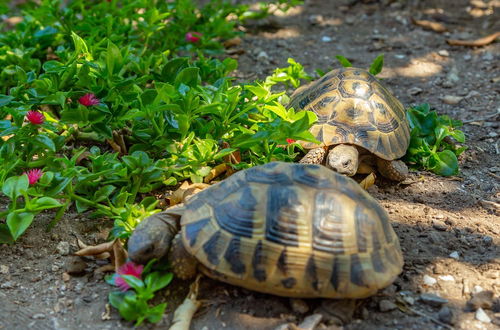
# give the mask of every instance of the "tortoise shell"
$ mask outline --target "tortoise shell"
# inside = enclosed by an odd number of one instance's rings
[[[203,272],[212,278],[257,291],[290,297],[302,297],[359,298],[368,296],[391,283],[402,270],[403,260],[398,239],[383,208],[353,180],[319,165],[274,162],[236,173],[227,179],[197,194],[186,203],[181,217],[181,232],[183,244],[187,251],[201,263]]]
[[[331,71],[319,79],[306,86],[297,89],[292,96],[289,105],[297,110],[305,110],[312,111],[318,116],[318,121],[311,127],[310,131],[323,146],[342,144],[350,144],[365,148],[382,159],[393,160],[404,156],[409,145],[410,131],[404,108],[400,101],[395,98],[381,82],[365,70],[350,67]],[[308,142],[302,142],[303,146],[308,149],[315,148],[319,145]]]

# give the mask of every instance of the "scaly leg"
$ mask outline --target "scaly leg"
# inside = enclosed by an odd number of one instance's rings
[[[407,177],[409,172],[408,168],[404,162],[400,160],[395,160],[389,161],[378,158],[377,161],[377,167],[379,172],[385,177],[391,180],[396,181],[403,181]]]
[[[320,147],[320,148],[311,149],[299,162],[299,163],[312,164],[322,164],[326,154],[326,150],[324,148]]]

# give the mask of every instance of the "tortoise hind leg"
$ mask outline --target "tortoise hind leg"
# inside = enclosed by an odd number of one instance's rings
[[[299,163],[312,164],[322,164],[326,154],[326,150],[322,147],[321,147],[309,150],[307,154],[299,161]]]
[[[197,271],[198,261],[185,249],[183,244],[182,239],[181,233],[178,233],[175,237],[172,243],[172,247],[169,252],[168,260],[176,277],[184,280],[192,278],[196,275]]]
[[[409,172],[408,168],[404,162],[400,160],[394,160],[390,161],[379,158],[377,160],[377,168],[380,174],[389,179],[395,181],[399,181],[397,182],[403,181],[407,177]]]

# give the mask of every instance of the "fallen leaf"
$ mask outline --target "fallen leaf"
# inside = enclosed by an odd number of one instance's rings
[[[185,201],[189,196],[193,195],[206,188],[210,186],[205,183],[195,183],[190,185],[188,181],[184,181],[179,188],[170,195],[167,199],[169,201],[169,205],[172,206],[176,205]]]
[[[447,29],[443,24],[431,21],[425,20],[417,20],[412,18],[412,22],[416,25],[424,28],[425,29],[431,30],[439,33],[447,31]]]
[[[500,32],[496,32],[494,33],[479,39],[473,40],[462,40],[450,39],[446,40],[448,44],[452,45],[476,47],[483,46],[487,45],[493,42],[499,37],[500,37]]]
[[[204,178],[204,183],[209,183],[214,179],[219,176],[223,173],[226,172],[229,166],[227,164],[223,163],[218,165],[213,168],[212,169],[208,175]]]
[[[360,182],[360,186],[364,189],[366,190],[375,184],[376,175],[372,172],[364,179]]]

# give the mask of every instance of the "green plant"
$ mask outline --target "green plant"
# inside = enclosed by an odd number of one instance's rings
[[[152,259],[143,269],[141,265],[136,265],[132,262],[128,262],[122,266],[113,276],[107,276],[106,280],[109,284],[120,287],[121,291],[114,291],[109,294],[109,300],[111,305],[117,309],[122,317],[128,321],[136,321],[135,326],[138,326],[146,320],[153,323],[160,321],[164,313],[167,304],[163,303],[150,308],[148,301],[154,297],[155,292],[167,286],[171,281],[173,277],[172,273],[161,270],[152,271],[151,269],[156,260]]]
[[[462,126],[462,122],[458,120],[454,120],[444,115],[439,116],[435,111],[431,111],[429,104],[422,104],[417,106],[411,107],[407,110],[407,117],[410,123],[411,133],[410,145],[404,160],[416,168],[423,168],[431,171],[439,175],[448,176],[458,174],[459,170],[457,157],[467,148],[464,146],[458,146],[449,138],[453,138],[457,143],[465,143],[465,136],[463,132],[457,128]]]

